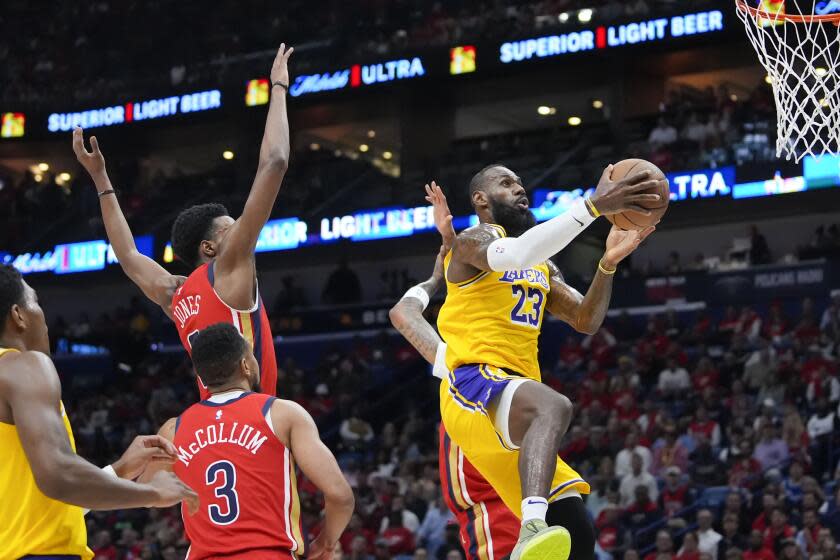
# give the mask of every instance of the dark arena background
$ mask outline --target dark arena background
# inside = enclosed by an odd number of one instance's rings
[[[464,559],[457,527],[443,504],[438,467],[438,384],[425,360],[391,327],[388,311],[407,289],[429,277],[440,242],[422,186],[434,179],[448,196],[457,232],[474,223],[467,186],[474,172],[497,161],[521,175],[538,222],[556,216],[595,187],[606,164],[639,157],[659,165],[670,181],[671,207],[653,235],[619,267],[607,320],[597,335],[583,336],[557,320],[546,320],[539,344],[543,381],[573,401],[574,416],[559,453],[593,486],[585,504],[596,528],[598,559],[700,560],[838,558],[840,482],[840,154],[790,161],[776,157],[776,112],[771,84],[730,1],[718,0],[421,0],[200,2],[193,0],[61,2],[6,0],[0,13],[0,221],[0,259],[17,267],[39,294],[80,455],[102,467],[115,459],[136,434],[149,434],[198,399],[193,371],[171,322],[124,276],[107,242],[95,189],[70,147],[75,124],[96,135],[140,251],[176,274],[188,274],[169,246],[170,228],[180,209],[201,202],[222,202],[238,217],[253,179],[270,92],[269,69],[280,42],[294,46],[288,102],[292,152],[278,201],[257,245],[259,282],[275,338],[279,397],[295,400],[310,412],[356,494],[356,513],[332,558],[354,560]],[[179,509],[92,512],[86,518],[89,542],[98,559],[174,560],[187,554]],[[609,225],[601,219],[554,258],[568,283],[584,293],[596,271]],[[307,540],[319,531],[322,502],[314,486],[301,477],[302,525]],[[426,309],[433,325],[444,293]],[[838,2],[820,2],[824,9],[840,11]]]

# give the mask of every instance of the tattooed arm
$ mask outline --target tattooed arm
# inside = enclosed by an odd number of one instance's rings
[[[624,231],[613,226],[607,239],[606,250],[585,297],[565,282],[557,266],[551,261],[547,261],[551,273],[550,282],[550,290],[547,307],[551,314],[567,323],[579,332],[591,335],[599,330],[606,316],[611,297],[614,273],[618,264],[638,247],[640,243],[654,231],[656,227],[650,227],[643,231]]]
[[[432,276],[427,280],[409,291],[389,312],[389,316],[393,325],[429,363],[436,364],[439,349],[444,343],[435,329],[425,318],[423,314],[429,299],[434,296],[444,283],[443,276],[443,259],[445,255],[445,248],[441,246]],[[413,290],[422,290],[425,294],[420,293]]]

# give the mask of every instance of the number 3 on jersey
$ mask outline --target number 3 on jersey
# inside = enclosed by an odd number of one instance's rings
[[[511,319],[513,323],[533,328],[537,328],[540,324],[541,316],[543,311],[544,295],[542,291],[534,287],[527,287],[520,285],[512,285],[512,292],[513,296],[516,301],[510,315]],[[530,304],[530,310],[526,310],[526,302]]]
[[[239,508],[238,495],[235,489],[236,483],[236,471],[234,466],[230,461],[220,460],[209,465],[206,471],[206,484],[214,488],[215,496],[225,501],[224,508],[217,504],[208,505],[208,512],[210,520],[217,525],[228,525],[236,521],[239,515]]]

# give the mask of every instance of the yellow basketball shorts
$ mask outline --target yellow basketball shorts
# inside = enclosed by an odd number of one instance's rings
[[[518,466],[520,451],[509,446],[494,425],[492,412],[493,406],[510,381],[524,379],[497,368],[481,364],[474,364],[458,367],[440,384],[440,404],[442,421],[447,432],[469,460],[494,488],[510,510],[520,517],[522,500],[521,481]],[[587,495],[591,488],[577,472],[559,457],[547,501],[553,502],[572,490]]]

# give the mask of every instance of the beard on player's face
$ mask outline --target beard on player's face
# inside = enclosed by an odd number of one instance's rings
[[[489,197],[489,206],[494,222],[504,228],[508,236],[513,237],[518,237],[536,224],[536,218],[529,208],[524,208],[516,204],[511,205]]]

